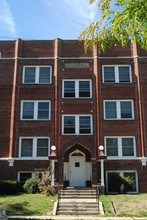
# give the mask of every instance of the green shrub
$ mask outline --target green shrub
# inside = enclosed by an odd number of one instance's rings
[[[18,182],[15,180],[0,180],[0,193],[1,195],[5,194],[9,195],[10,194],[17,194],[18,192]]]
[[[51,169],[49,166],[48,169],[46,171],[42,172],[37,172],[36,177],[36,178],[38,185],[39,191],[43,194],[47,196],[52,195],[56,194],[55,193],[54,189],[51,185]]]
[[[38,192],[38,185],[36,179],[32,178],[31,178],[27,180],[26,181],[23,187],[26,193],[29,194],[34,194]]]
[[[51,196],[55,195],[55,191],[53,187],[50,185],[46,186],[44,188],[43,194],[46,196],[48,196],[53,195]]]

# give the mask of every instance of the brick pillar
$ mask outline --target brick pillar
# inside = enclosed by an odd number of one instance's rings
[[[135,43],[131,46],[133,46],[134,65],[135,75],[137,79],[137,90],[138,100],[139,118],[140,134],[140,139],[141,151],[141,155],[138,156],[146,157],[145,156],[145,138],[144,140],[145,134],[145,130],[144,126],[145,127],[143,118],[144,118],[143,100],[143,88],[141,75],[140,66],[140,59],[139,61],[140,52],[139,45],[136,43]]]
[[[92,158],[91,160],[92,166],[92,181],[91,179],[92,183],[90,184],[95,185],[97,184],[97,162],[96,158]]]
[[[64,185],[64,158],[60,158],[58,163],[59,175],[58,173],[59,177],[59,183],[60,185]]]

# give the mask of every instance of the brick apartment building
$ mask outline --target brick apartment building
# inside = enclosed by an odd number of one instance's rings
[[[23,181],[31,177],[35,177],[35,172],[39,170],[45,170],[49,165],[49,161],[51,161],[53,171],[52,174],[52,184],[68,186],[80,186],[82,187],[100,185],[100,189],[105,189],[106,193],[118,192],[119,190],[115,181],[117,173],[122,177],[131,177],[134,181],[135,185],[129,192],[147,192],[147,52],[141,50],[137,44],[130,44],[124,48],[115,46],[103,54],[99,54],[97,48],[93,48],[85,54],[83,44],[76,40],[41,40],[24,41],[19,39],[15,41],[0,41],[0,152],[0,179],[16,179]]]

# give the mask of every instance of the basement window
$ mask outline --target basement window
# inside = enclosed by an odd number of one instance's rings
[[[138,181],[137,172],[135,171],[131,171],[132,170],[128,171],[107,171],[106,174],[106,190],[108,194],[112,194],[129,193],[138,193]]]

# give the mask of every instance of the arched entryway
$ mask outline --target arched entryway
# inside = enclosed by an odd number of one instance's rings
[[[83,187],[90,186],[91,184],[91,174],[92,176],[91,156],[90,152],[85,148],[79,144],[77,144],[73,146],[66,151],[64,157],[64,180],[65,186],[76,187]]]

